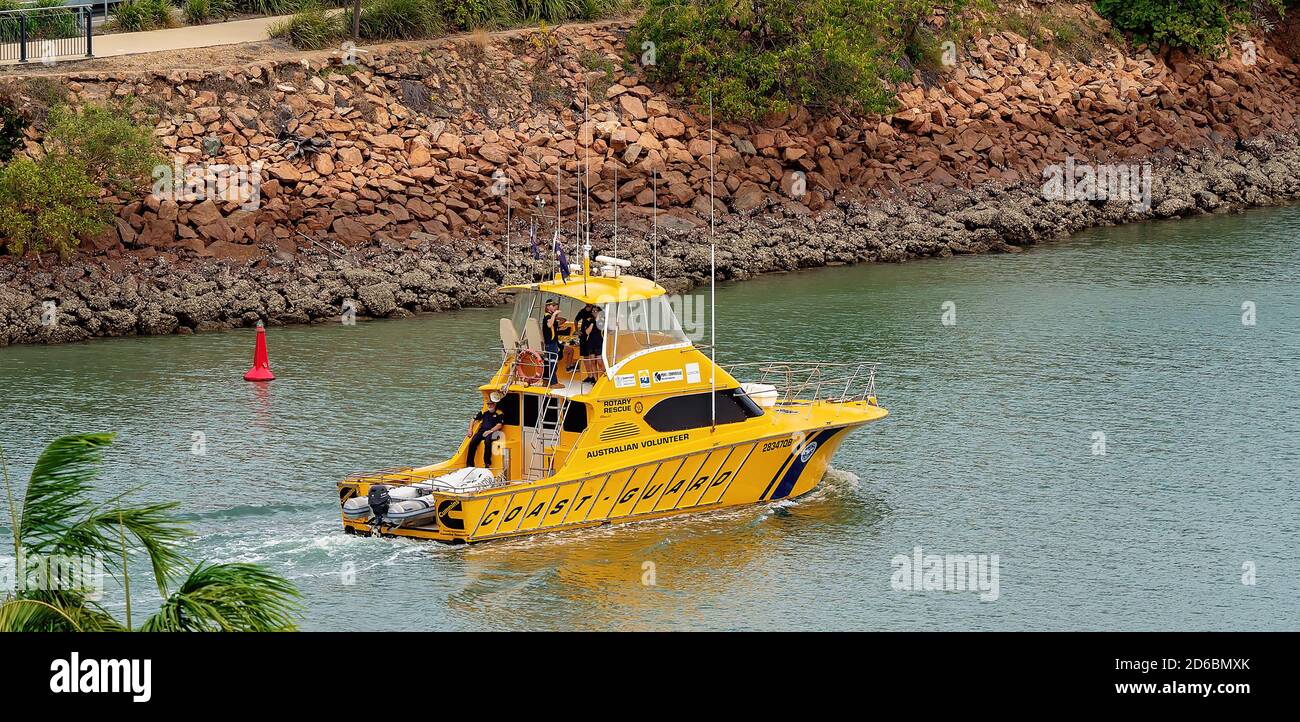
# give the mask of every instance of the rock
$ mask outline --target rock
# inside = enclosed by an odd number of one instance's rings
[[[371,316],[378,317],[389,316],[397,307],[392,287],[386,283],[378,283],[362,287],[357,290],[357,297]]]

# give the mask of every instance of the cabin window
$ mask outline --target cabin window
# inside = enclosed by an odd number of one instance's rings
[[[537,394],[525,393],[521,395],[523,400],[522,419],[524,427],[537,427],[539,410],[545,405],[547,410],[542,428],[555,428],[559,420],[559,407],[554,402],[546,406],[543,396]],[[567,407],[562,425],[563,430],[567,432],[579,433],[586,430],[588,422],[586,404],[571,402]],[[507,423],[517,423],[520,416],[517,406],[515,412],[515,421],[511,422],[507,416]]]
[[[666,295],[652,298],[606,304],[604,311],[605,328],[604,362],[611,376],[625,361],[655,350],[690,346],[690,341],[682,329],[674,310]]]
[[[645,422],[655,430],[661,432],[681,431],[711,426],[713,412],[709,393],[705,392],[667,398],[655,404],[644,416]],[[716,418],[718,424],[737,423],[763,414],[762,410],[740,390],[725,390],[716,392]]]
[[[497,412],[502,415],[505,425],[518,426],[520,417],[520,409],[519,394],[515,393],[506,393],[497,404]]]
[[[582,403],[571,403],[567,409],[563,424],[563,430],[572,433],[580,433],[586,430],[588,424],[587,413],[587,405]]]

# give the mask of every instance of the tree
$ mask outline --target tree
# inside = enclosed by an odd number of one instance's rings
[[[26,589],[21,586],[0,604],[0,631],[128,631],[132,629],[128,554],[140,551],[147,556],[163,605],[140,626],[139,631],[288,631],[294,629],[298,610],[296,589],[285,579],[251,563],[196,564],[172,593],[169,586],[187,561],[178,545],[190,535],[183,523],[171,515],[176,503],[124,504],[125,493],[98,504],[89,498],[101,464],[103,450],[111,444],[114,434],[81,434],[60,437],[48,445],[34,465],[19,508],[2,448],[0,461],[13,536],[15,558],[96,558],[123,583],[126,596],[126,620],[120,623],[85,589]]]
[[[128,107],[89,106],[73,109],[59,105],[51,111],[43,145],[43,154],[36,158],[19,158],[0,167],[0,245],[15,255],[54,250],[67,258],[83,239],[107,230],[111,218],[107,206],[100,203],[102,190],[131,196],[151,178],[153,168],[162,162],[150,127],[135,124]]]

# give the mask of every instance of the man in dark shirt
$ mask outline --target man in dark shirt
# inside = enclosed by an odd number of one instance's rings
[[[589,321],[594,315],[595,305],[588,302],[575,316],[574,323],[574,331],[579,343],[580,352],[579,357],[586,355],[585,351],[583,351],[582,341],[584,338],[584,334],[582,330]],[[566,370],[571,372],[577,369],[579,362],[567,367]]]
[[[467,436],[470,440],[467,453],[467,465],[473,466],[477,448],[481,442],[485,442],[483,452],[484,468],[490,468],[492,464],[492,441],[502,438],[504,418],[496,409],[496,403],[490,400],[486,403],[486,408],[474,417],[470,424]]]
[[[557,375],[561,350],[558,337],[564,322],[559,313],[559,306],[557,301],[553,299],[548,299],[545,305],[545,313],[542,324],[542,333],[546,354],[544,376],[548,385],[553,386],[559,386]]]

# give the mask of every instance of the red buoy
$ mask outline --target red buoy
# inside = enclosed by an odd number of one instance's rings
[[[269,357],[263,323],[259,321],[257,325],[257,332],[253,368],[243,376],[246,381],[269,381],[275,378],[269,367]]]

